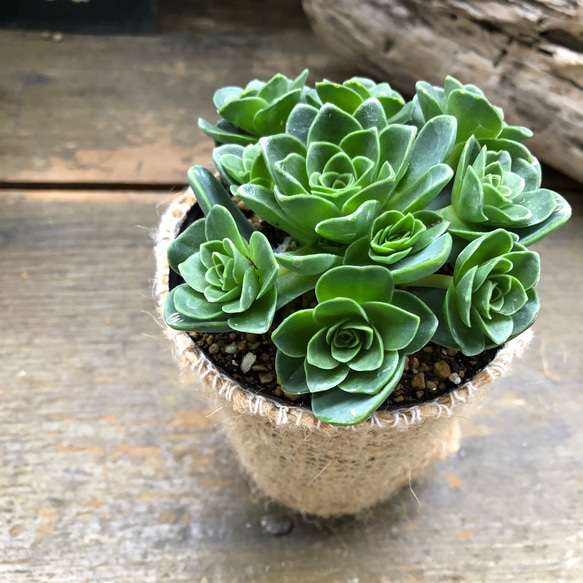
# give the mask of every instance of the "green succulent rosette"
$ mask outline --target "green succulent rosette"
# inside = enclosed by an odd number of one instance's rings
[[[453,151],[448,163],[455,166],[463,148],[469,138],[473,135],[482,146],[487,146],[489,150],[507,150],[513,157],[522,158],[532,163],[535,159],[522,142],[533,135],[528,128],[517,126],[510,126],[504,122],[504,114],[502,109],[491,104],[479,88],[471,84],[464,84],[449,75],[445,80],[443,89],[420,80],[416,85],[416,94],[413,101],[418,105],[413,118],[420,127],[435,116],[446,114],[455,117],[457,121],[457,134]]]
[[[366,128],[354,117],[332,104],[324,104],[310,125],[305,144],[300,138],[290,134],[271,136],[260,141],[266,165],[274,184],[273,189],[257,184],[245,184],[237,188],[237,195],[263,219],[288,233],[299,242],[309,245],[319,241],[346,246],[362,236],[379,213],[386,208],[403,211],[420,210],[439,193],[454,173],[443,161],[450,153],[455,135],[455,119],[442,115],[429,122],[417,136],[415,127],[397,124],[388,125],[380,131],[375,126]]]
[[[217,124],[212,124],[201,118],[198,123],[200,129],[217,143],[230,143],[244,145],[256,143],[259,137],[271,135],[283,132],[289,115],[295,105],[299,103],[306,91],[305,84],[308,74],[306,69],[294,81],[279,73],[266,82],[253,80],[244,88],[233,86],[224,87],[215,92],[213,100],[221,119]]]
[[[196,221],[172,242],[168,250],[168,257],[171,268],[181,275],[185,282],[172,290],[165,303],[164,316],[168,325],[174,329],[204,332],[224,332],[232,330],[254,333],[264,333],[271,327],[277,304],[277,290],[276,281],[279,270],[269,242],[261,232],[253,232],[248,242],[241,236],[231,213],[221,205],[212,207],[205,218]]]
[[[522,245],[529,245],[539,240],[563,224],[570,217],[570,206],[558,193],[540,187],[540,167],[537,161],[530,163],[522,158],[514,158],[505,150],[493,151],[483,146],[472,136],[465,145],[458,164],[451,196],[451,204],[439,213],[451,222],[450,232],[467,240],[473,240],[484,232],[501,227],[519,234]]]
[[[346,264],[357,265],[382,264],[390,270],[395,284],[403,284],[414,281],[434,273],[444,265],[448,258],[452,247],[452,237],[448,232],[449,222],[445,221],[436,213],[429,211],[419,211],[415,213],[402,213],[398,211],[387,211],[376,218],[367,234],[350,245],[346,251],[343,262]]]
[[[477,355],[486,349],[498,346],[520,334],[534,323],[540,307],[538,296],[534,288],[538,281],[540,272],[540,257],[517,242],[518,236],[503,229],[498,229],[475,239],[457,256],[453,276],[433,275],[411,284],[410,290],[427,304],[438,317],[440,322],[433,341],[443,346],[459,349],[468,356]]]
[[[331,103],[348,113],[353,115],[362,122],[369,123],[374,120],[379,130],[389,124],[396,123],[406,124],[412,116],[416,105],[412,102],[406,102],[400,93],[396,91],[387,83],[377,83],[366,77],[354,77],[340,84],[325,80],[316,84],[315,89],[318,99],[313,94],[307,95],[307,102],[318,108],[324,103]]]
[[[225,144],[214,149],[212,155],[215,166],[223,179],[231,188],[231,193],[236,194],[238,186],[244,184],[260,185],[266,188],[273,188],[273,181],[264,161],[262,149],[258,144],[251,144],[244,147],[237,144]]]
[[[288,316],[272,334],[272,339],[278,349],[276,357],[276,369],[279,381],[284,391],[293,394],[312,393],[312,411],[323,422],[340,425],[351,425],[365,421],[389,395],[400,379],[404,369],[406,355],[421,349],[431,338],[437,326],[437,319],[420,300],[408,292],[395,290],[390,272],[386,268],[378,266],[338,266],[323,274],[316,285],[317,306],[313,309],[301,310]]]

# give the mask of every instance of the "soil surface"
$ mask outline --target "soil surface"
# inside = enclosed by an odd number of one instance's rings
[[[196,345],[226,374],[250,390],[265,393],[282,402],[310,405],[310,395],[293,395],[285,393],[277,381],[275,370],[276,347],[271,340],[271,332],[290,314],[300,309],[316,307],[314,291],[307,293],[285,306],[276,313],[271,329],[266,334],[256,334],[236,332],[218,333],[189,333]],[[436,398],[454,389],[472,378],[485,367],[496,355],[498,348],[493,348],[471,358],[458,351],[430,343],[421,350],[407,357],[405,370],[400,381],[379,410],[394,409],[419,404]],[[239,207],[246,215],[255,228],[263,232],[275,248],[287,236],[284,232],[264,222],[255,215],[241,201],[234,197]],[[199,207],[195,206],[188,215],[180,231],[202,216]],[[170,270],[170,289],[184,281]],[[452,266],[442,267],[443,272]]]

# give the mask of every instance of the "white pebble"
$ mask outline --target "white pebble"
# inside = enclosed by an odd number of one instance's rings
[[[235,353],[237,349],[237,346],[236,342],[234,342],[228,345],[224,348],[224,352],[228,353],[229,354],[233,354]]]
[[[241,363],[241,371],[245,374],[249,371],[257,359],[256,355],[254,353],[248,352],[244,357]]]
[[[454,372],[449,375],[448,380],[452,382],[457,385],[461,383],[461,379],[458,374]]]

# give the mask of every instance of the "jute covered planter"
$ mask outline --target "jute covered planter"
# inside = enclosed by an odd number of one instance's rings
[[[435,462],[456,451],[459,445],[458,417],[468,415],[469,410],[490,389],[492,380],[506,373],[513,358],[523,352],[533,333],[527,331],[504,346],[490,364],[470,381],[434,401],[411,407],[374,414],[367,422],[352,427],[337,427],[321,423],[307,408],[288,405],[244,388],[220,371],[194,343],[188,334],[165,327],[166,335],[171,341],[180,365],[192,369],[199,377],[206,395],[223,424],[228,438],[248,475],[264,493],[283,504],[298,511],[324,517],[354,513],[386,499],[403,486],[422,475]],[[188,212],[195,202],[192,192],[188,191],[175,200],[164,215],[157,234],[156,247],[157,268],[155,286],[155,293],[160,311],[169,292],[169,267],[166,255],[168,245],[176,236]]]

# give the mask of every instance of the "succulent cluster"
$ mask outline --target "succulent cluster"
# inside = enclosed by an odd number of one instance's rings
[[[227,87],[216,91],[214,101],[221,120],[214,125],[199,119],[199,127],[216,142],[213,157],[221,182],[208,170],[197,165],[188,172],[189,181],[204,215],[175,238],[168,251],[169,264],[185,281],[172,290],[164,307],[168,326],[186,331],[270,333],[276,349],[277,380],[287,394],[311,394],[312,410],[318,418],[330,424],[351,425],[365,421],[383,403],[402,377],[406,357],[432,341],[472,356],[512,339],[534,323],[540,306],[535,289],[540,270],[539,256],[528,247],[563,224],[570,217],[570,207],[560,195],[541,187],[540,165],[522,142],[532,134],[527,128],[506,125],[502,110],[492,105],[478,88],[447,77],[443,89],[419,81],[414,98],[408,102],[387,84],[356,77],[341,84],[323,81],[309,89],[306,70],[293,81],[279,73],[266,83],[254,80],[245,87]],[[277,311],[312,289],[316,298],[316,307],[289,312],[276,328],[273,323]],[[266,224],[281,230],[279,240],[270,242],[260,230]],[[232,199],[235,194],[255,216],[251,223]]]

